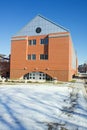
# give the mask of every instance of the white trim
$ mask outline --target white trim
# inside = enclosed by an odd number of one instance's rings
[[[27,40],[27,38],[12,38],[11,40],[15,41],[16,40]]]
[[[66,37],[71,35],[69,34],[55,34],[47,37],[51,38],[62,37]]]

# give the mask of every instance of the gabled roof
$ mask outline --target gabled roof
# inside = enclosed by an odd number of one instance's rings
[[[38,15],[33,19],[26,25],[18,32],[12,37],[19,36],[31,36],[42,35],[46,35],[51,33],[64,32],[70,32],[68,30],[61,26],[56,24],[55,23],[40,15]],[[40,29],[40,32],[39,33],[35,30],[38,28]]]

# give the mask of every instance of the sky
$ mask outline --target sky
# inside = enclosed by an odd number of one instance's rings
[[[10,53],[11,55],[11,37],[23,27],[37,15],[39,14],[56,23],[66,28],[70,31],[72,39],[78,58],[78,64],[82,64],[85,62],[87,62],[87,0],[0,0],[0,54],[4,54],[8,56]]]

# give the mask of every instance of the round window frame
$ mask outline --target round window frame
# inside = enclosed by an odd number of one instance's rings
[[[41,28],[39,27],[36,28],[36,33],[41,33]]]

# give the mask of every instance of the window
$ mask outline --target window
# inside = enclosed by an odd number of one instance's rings
[[[33,40],[33,45],[36,45],[36,40]]]
[[[36,33],[40,33],[41,32],[41,28],[39,27],[36,28]]]
[[[28,54],[28,60],[36,60],[36,55],[34,54]]]
[[[28,40],[28,45],[31,45],[31,40]]]
[[[48,59],[48,55],[46,54],[40,54],[40,60],[47,60]]]
[[[48,55],[46,53],[45,58],[46,59],[48,59]]]
[[[32,54],[31,57],[32,60],[36,60],[36,55],[34,54]]]
[[[36,40],[35,39],[33,40],[28,40],[28,45],[36,45]]]
[[[40,39],[40,44],[48,44],[48,38],[44,38],[46,39]]]
[[[28,60],[31,60],[31,55],[29,53],[28,58]]]
[[[35,73],[33,72],[31,73],[29,73],[29,79],[35,79]]]
[[[40,44],[44,44],[44,39],[40,39]]]
[[[44,59],[44,54],[40,54],[40,59]]]

